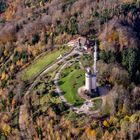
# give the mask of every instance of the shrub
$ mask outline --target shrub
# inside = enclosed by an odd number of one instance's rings
[[[116,61],[116,56],[115,58],[116,54],[114,52],[110,51],[106,52],[104,50],[99,53],[99,58],[105,62],[107,63],[111,63]]]
[[[78,33],[78,26],[77,21],[75,17],[72,17],[70,20],[69,27],[69,31],[71,35],[74,35]]]
[[[38,44],[38,42],[40,38],[38,34],[34,34],[32,37],[32,43],[34,46],[37,42]]]
[[[122,64],[128,71],[131,76],[133,76],[136,71],[138,64],[139,60],[138,51],[137,50],[132,48],[127,48],[129,49],[125,49],[122,53]]]
[[[45,36],[45,42],[47,45],[48,41],[49,35],[46,31]]]
[[[5,11],[7,6],[5,2],[0,2],[0,13],[4,12]]]

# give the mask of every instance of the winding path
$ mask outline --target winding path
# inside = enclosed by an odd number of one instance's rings
[[[67,102],[67,101],[63,95],[58,83],[58,81],[60,77],[61,71],[69,64],[70,60],[68,61],[66,61],[66,59],[77,53],[82,54],[78,51],[77,51],[76,47],[72,47],[74,48],[68,53],[60,59],[59,59],[50,66],[49,66],[42,72],[41,72],[31,85],[25,94],[24,97],[23,101],[27,100],[29,96],[28,96],[33,89],[36,85],[42,76],[48,72],[52,69],[57,65],[60,63],[64,63],[56,74],[54,79],[54,83],[56,87],[56,91],[59,95],[62,101],[63,102],[69,106],[72,110],[79,114],[84,113],[88,115],[94,115],[94,117],[98,117],[99,115],[100,109],[97,110],[93,112],[89,111],[88,106],[86,106],[87,104],[87,102],[92,102],[89,100],[85,101],[85,102],[80,108],[76,107],[75,107],[71,104]],[[26,124],[26,122],[24,114],[26,113],[27,109],[25,104],[24,104],[20,106],[19,121],[19,126],[21,133],[21,138],[24,140],[29,140],[33,139],[31,137],[31,133],[28,128],[27,128],[25,124]],[[105,98],[103,97],[102,96],[103,101],[102,106],[104,106],[105,102]],[[27,117],[26,119],[28,119],[28,115],[25,117]],[[82,66],[81,67],[82,69]]]
[[[99,114],[102,107],[104,107],[104,106],[106,102],[106,96],[103,96],[102,94],[104,93],[101,93],[101,96],[102,97],[98,97],[95,99],[100,98],[102,99],[102,106],[98,109],[94,111],[90,111],[89,108],[94,105],[92,102],[93,99],[87,100],[85,101],[83,105],[79,108],[78,107],[74,107],[72,104],[68,103],[64,96],[62,91],[61,90],[59,85],[59,81],[61,73],[61,72],[70,62],[71,61],[67,61],[67,62],[63,64],[61,68],[60,68],[58,72],[55,76],[54,81],[54,83],[56,87],[56,91],[59,95],[62,101],[63,102],[67,105],[74,111],[78,114],[84,113],[88,115],[91,115],[97,118],[97,116],[98,118],[100,114]]]
[[[24,140],[29,140],[33,139],[31,137],[31,133],[30,133],[28,128],[26,126],[26,119],[28,119],[28,114],[25,118],[25,113],[29,114],[25,111],[27,111],[26,104],[25,106],[24,101],[28,99],[29,96],[28,96],[33,89],[36,85],[42,76],[48,72],[52,69],[57,65],[60,63],[65,62],[67,58],[68,58],[73,55],[77,53],[76,47],[73,47],[72,50],[60,59],[58,60],[50,66],[47,67],[44,71],[40,73],[33,83],[31,85],[25,94],[23,100],[23,105],[20,106],[19,119],[19,126],[21,134],[21,138]]]
[[[54,80],[55,88],[56,86],[56,91],[59,95],[62,101],[63,102],[69,106],[70,107],[72,107],[72,104],[68,103],[63,94],[59,86],[58,80],[60,79],[61,72],[70,62],[71,61],[67,61],[66,64],[65,62],[63,66],[62,64],[62,66],[59,70],[55,76]]]

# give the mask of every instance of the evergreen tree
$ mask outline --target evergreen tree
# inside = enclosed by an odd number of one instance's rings
[[[32,43],[34,46],[37,42],[38,44],[38,42],[40,38],[38,34],[34,34],[32,37]]]
[[[122,52],[122,64],[128,71],[131,77],[132,76],[133,76],[136,71],[137,66],[138,62],[137,64],[139,57],[138,59],[138,54],[136,53],[138,53],[136,49],[130,48],[126,49]]]
[[[138,69],[135,75],[135,83],[138,84],[140,83],[140,71]]]
[[[110,51],[106,52],[104,50],[100,52],[99,57],[101,59],[107,63],[111,63],[116,61],[116,56],[114,52]]]
[[[75,17],[72,17],[70,20],[69,26],[69,30],[70,34],[74,35],[78,33],[78,26],[77,21]]]

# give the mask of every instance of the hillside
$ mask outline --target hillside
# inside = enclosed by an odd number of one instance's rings
[[[76,140],[88,140],[92,139],[111,140],[109,139],[118,140],[138,140],[140,137],[140,130],[139,126],[140,120],[139,114],[140,114],[140,46],[140,2],[137,0],[0,0],[0,114],[1,118],[0,123],[0,139],[6,139],[10,140],[19,139],[26,139],[29,135],[30,139],[56,140],[65,140],[69,139]],[[84,77],[82,67],[79,63],[81,61],[84,67],[91,66],[93,59],[92,54],[79,56],[73,50],[72,46],[68,46],[67,43],[76,39],[81,36],[87,38],[93,42],[96,40],[98,45],[98,58],[97,67],[98,71],[97,76],[99,85],[104,86],[109,85],[110,90],[106,98],[106,103],[96,118],[95,115],[77,114],[68,105],[64,103],[56,92],[55,81],[55,76],[61,69],[64,62],[71,63],[60,74],[62,78],[59,83],[63,90],[65,91],[64,96],[78,108],[84,101],[75,94],[70,95],[77,90],[79,85],[82,86]],[[100,104],[97,99],[96,105],[97,109]],[[51,67],[43,76],[43,72]],[[63,56],[67,58],[63,62]],[[22,107],[24,114],[20,112]],[[28,136],[23,133],[27,132]],[[68,80],[71,80],[70,85]],[[70,92],[67,94],[67,89]]]

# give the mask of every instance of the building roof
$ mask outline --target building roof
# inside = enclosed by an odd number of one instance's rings
[[[87,43],[87,38],[85,37],[78,37],[80,38],[76,38],[78,39],[76,40],[80,42],[82,46],[85,46]]]
[[[95,41],[94,40],[90,40],[85,37],[79,36],[81,37],[78,37],[74,39],[73,39],[67,43],[69,46],[74,46],[78,45],[79,42],[81,46],[87,46],[85,47],[90,48],[86,51],[90,52],[94,50],[90,49],[94,47],[91,47],[95,45]]]

